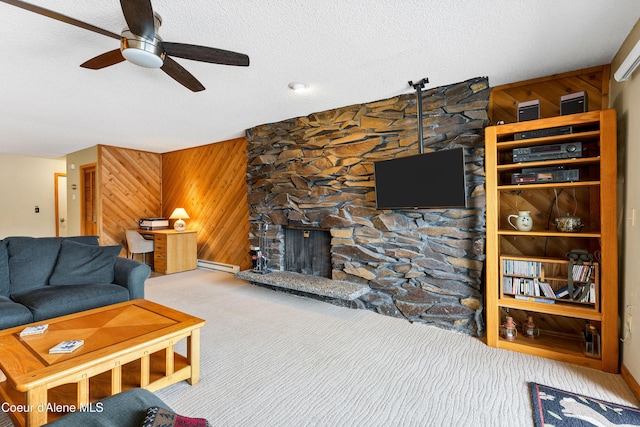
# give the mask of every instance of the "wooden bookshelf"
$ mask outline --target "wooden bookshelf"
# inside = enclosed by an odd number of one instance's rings
[[[486,289],[487,341],[489,345],[617,373],[619,369],[618,318],[618,259],[616,185],[616,119],[614,110],[603,110],[488,127],[486,131],[487,246]],[[593,274],[588,280],[595,292],[589,302],[504,291],[504,284],[510,285],[502,265],[504,259],[543,263],[545,272],[534,280],[550,280],[557,291],[567,281],[568,265],[567,252],[574,249],[587,250],[593,257]],[[534,161],[514,162],[513,149],[572,143],[581,143],[581,151],[572,158],[538,158]],[[548,182],[518,183],[513,175],[539,168],[577,170],[580,178],[571,182]],[[536,340],[518,337],[513,342],[500,337],[500,327],[507,315],[513,317],[520,326],[527,316],[533,316],[540,329],[540,335]],[[586,355],[583,331],[588,324],[595,325],[600,333],[601,357]],[[554,218],[566,215],[581,217],[583,225],[579,232],[562,232],[556,229]],[[530,231],[521,231],[513,228],[506,219],[520,210],[529,211],[534,225]],[[571,126],[571,134],[519,139],[523,132],[543,130]],[[535,279],[513,275],[517,281]]]

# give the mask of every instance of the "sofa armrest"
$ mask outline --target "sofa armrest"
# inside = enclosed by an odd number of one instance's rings
[[[124,287],[128,289],[130,295],[130,299],[135,299],[144,298],[144,286],[146,279],[151,275],[151,270],[148,265],[127,258],[117,257],[114,267],[114,283]]]

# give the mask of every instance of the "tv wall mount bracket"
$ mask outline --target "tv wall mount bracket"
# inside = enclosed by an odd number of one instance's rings
[[[420,155],[424,153],[423,135],[422,116],[422,90],[426,83],[430,83],[428,78],[424,78],[414,83],[413,81],[408,81],[408,84],[416,90],[416,94],[417,98],[416,103],[417,103],[418,133],[419,151]]]

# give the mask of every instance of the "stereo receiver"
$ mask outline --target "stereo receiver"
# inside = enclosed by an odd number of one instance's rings
[[[512,184],[527,184],[536,183],[559,182],[573,182],[579,180],[579,169],[572,169],[566,170],[561,167],[556,168],[526,168],[522,169],[522,173],[514,173],[512,177]]]
[[[560,127],[550,128],[519,132],[514,135],[514,140],[519,140],[540,138],[554,136],[569,134],[573,134],[573,130],[572,126],[562,126]]]
[[[572,143],[566,143],[528,147],[518,148],[513,149],[513,163],[560,159],[564,159],[582,157],[582,146],[581,142],[574,142]]]

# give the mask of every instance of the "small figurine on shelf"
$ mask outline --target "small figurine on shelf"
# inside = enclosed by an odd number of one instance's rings
[[[506,340],[510,341],[514,341],[517,335],[517,327],[512,317],[508,316],[507,315],[506,320],[501,327],[501,334]]]
[[[525,337],[532,339],[536,339],[539,335],[539,329],[535,323],[533,319],[533,316],[529,315],[527,319],[527,321],[523,326],[523,333]]]

